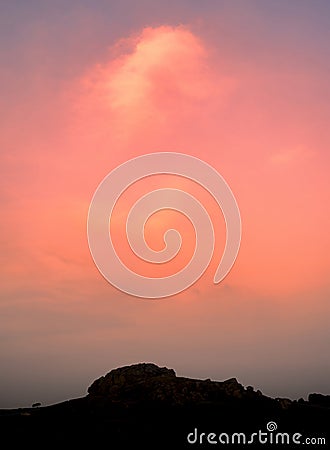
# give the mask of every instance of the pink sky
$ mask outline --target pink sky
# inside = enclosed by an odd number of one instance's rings
[[[84,394],[89,382],[116,366],[147,360],[174,368],[180,375],[221,379],[236,376],[243,384],[251,384],[270,395],[304,396],[311,390],[329,393],[329,363],[326,357],[329,341],[329,158],[329,73],[323,58],[323,45],[315,54],[315,42],[304,35],[302,25],[292,20],[279,38],[277,30],[266,31],[259,16],[251,7],[249,29],[233,32],[238,23],[230,7],[214,13],[223,27],[218,29],[210,11],[191,21],[155,23],[141,20],[116,32],[108,40],[88,34],[95,56],[88,47],[85,54],[75,37],[68,41],[72,62],[53,40],[44,41],[42,20],[29,41],[18,43],[24,55],[24,77],[15,61],[13,75],[5,66],[1,75],[6,88],[1,116],[1,246],[1,341],[2,379],[0,407],[20,406],[37,401],[49,403]],[[214,221],[217,238],[215,256],[203,277],[191,288],[175,297],[156,301],[136,299],[116,290],[101,277],[90,256],[86,233],[87,210],[94,191],[104,176],[118,165],[135,156],[158,151],[182,152],[201,158],[213,166],[228,181],[240,207],[243,232],[240,252],[232,271],[220,285],[211,284],[224,244],[224,223],[208,194],[180,179],[180,186],[192,190],[208,208]],[[170,181],[164,178],[140,183],[118,206],[117,240],[120,244],[125,211],[140,193]],[[181,218],[166,214],[150,222],[150,239],[157,248],[162,238],[160,224],[180,223]],[[184,263],[191,252],[192,232],[181,222],[182,232],[187,231],[182,254],[172,267],[158,269],[166,274]],[[76,35],[85,36],[85,20],[95,30],[99,19],[80,11],[73,19]],[[136,264],[124,241],[120,252],[132,265]],[[253,32],[253,23],[268,41],[269,51]]]

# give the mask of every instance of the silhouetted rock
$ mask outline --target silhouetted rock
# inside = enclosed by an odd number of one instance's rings
[[[150,363],[142,363],[123,367],[112,370],[107,374],[94,381],[92,385],[88,389],[88,394],[99,396],[115,396],[121,389],[125,389],[130,386],[149,381],[154,378],[171,378],[176,376],[174,369],[168,369],[164,367],[161,368],[154,364]]]
[[[325,395],[314,393],[309,395],[308,400],[310,404],[321,406],[330,408],[330,395]]]
[[[285,398],[276,398],[276,401],[278,401],[282,409],[288,409],[292,404],[292,400]]]
[[[254,433],[260,430],[267,431],[267,422],[274,422],[281,432],[297,431],[304,436],[324,436],[329,439],[327,434],[330,421],[330,396],[311,394],[308,400],[294,401],[283,398],[271,399],[249,385],[247,389],[234,378],[223,381],[217,381],[193,379],[176,376],[174,370],[148,363],[142,363],[115,369],[93,382],[89,388],[88,396],[41,408],[24,408],[0,411],[1,442],[10,443],[10,448],[87,448],[114,448],[172,449],[177,450],[193,447],[187,440],[188,435],[195,436],[195,431],[221,433],[239,432]],[[249,449],[256,448],[269,448],[264,445],[259,446],[249,445]]]
[[[133,403],[138,402],[148,403],[159,402],[174,405],[196,404],[206,402],[231,400],[236,399],[253,399],[259,397],[261,393],[256,393],[252,387],[245,388],[234,378],[221,382],[216,382],[209,379],[205,380],[197,380],[181,377],[177,377],[174,370],[163,367],[161,368],[153,364],[145,363],[120,368],[112,370],[108,374],[97,379],[88,389],[89,397],[95,400],[100,397],[105,397],[109,400]]]

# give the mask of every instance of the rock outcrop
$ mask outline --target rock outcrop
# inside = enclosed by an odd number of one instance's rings
[[[308,401],[301,399],[297,401],[283,398],[272,399],[255,390],[252,386],[245,387],[234,378],[223,381],[217,381],[193,379],[176,376],[174,370],[148,363],[142,363],[115,369],[93,382],[88,391],[88,396],[49,406],[0,411],[1,440],[11,448],[46,448],[69,448],[108,448],[119,449],[132,448],[178,450],[192,447],[186,437],[198,431],[202,435],[210,432],[215,434],[245,432],[248,436],[261,430],[265,433],[269,430],[268,423],[274,424],[280,432],[298,432],[304,437],[309,436],[319,437],[329,444],[330,396],[318,394],[310,394]],[[249,448],[270,448],[264,445],[255,447],[249,444]],[[196,444],[196,448],[204,447]]]
[[[181,377],[177,377],[174,370],[163,367],[159,367],[151,363],[143,363],[115,369],[95,381],[88,389],[89,397],[93,399],[105,397],[109,400],[125,402],[160,402],[175,405],[180,405],[233,400],[262,400],[274,401],[262,395],[260,391],[256,391],[250,386],[245,389],[234,377],[221,382],[217,381],[193,379]]]
[[[166,379],[166,381],[171,378],[175,377],[176,375],[174,370],[163,367],[159,367],[152,363],[142,363],[123,367],[112,370],[107,374],[94,381],[92,385],[88,388],[88,392],[90,395],[103,396],[116,396],[120,391],[129,387],[138,385],[142,383],[147,383],[154,379]]]
[[[326,395],[314,393],[313,394],[309,394],[308,400],[310,404],[325,407],[330,408],[330,395]]]

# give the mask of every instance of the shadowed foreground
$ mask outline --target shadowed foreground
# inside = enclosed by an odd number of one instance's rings
[[[51,448],[107,448],[111,449],[152,448],[182,449],[187,448],[239,448],[244,446],[238,444],[237,440],[244,440],[244,435],[232,437],[232,433],[245,433],[247,448],[293,448],[298,447],[290,440],[290,445],[257,444],[257,434],[250,445],[251,433],[267,433],[261,438],[280,442],[288,437],[282,436],[276,437],[276,433],[289,433],[291,439],[295,432],[301,434],[300,441],[305,443],[305,438],[324,438],[327,444],[309,445],[314,448],[329,448],[330,416],[330,397],[319,394],[310,394],[308,401],[291,401],[287,399],[273,399],[265,396],[251,387],[245,388],[234,378],[221,382],[176,377],[174,370],[160,367],[153,364],[138,364],[112,370],[105,376],[98,379],[89,387],[87,396],[46,407],[28,408],[21,408],[13,410],[0,410],[0,421],[1,441],[6,443],[6,448]]]

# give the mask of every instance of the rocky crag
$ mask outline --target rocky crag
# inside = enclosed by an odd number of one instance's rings
[[[19,444],[27,448],[74,448],[106,448],[119,449],[134,448],[175,449],[216,447],[206,440],[208,433],[214,433],[218,440],[221,433],[239,432],[247,434],[260,431],[268,431],[269,423],[273,423],[279,431],[289,433],[300,433],[303,439],[320,437],[325,439],[326,444],[322,444],[322,448],[329,446],[330,414],[330,397],[315,393],[310,395],[307,401],[301,399],[297,401],[283,398],[274,399],[266,396],[251,386],[245,387],[234,378],[222,381],[203,380],[177,377],[174,370],[148,363],[142,363],[115,369],[94,381],[88,389],[88,394],[84,397],[45,407],[16,409],[0,411],[0,424],[3,441],[9,440],[13,448]],[[249,448],[274,448],[273,444],[268,445],[253,443]],[[237,448],[229,442],[228,447]],[[200,432],[205,434],[200,439]]]

